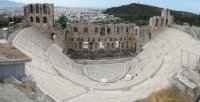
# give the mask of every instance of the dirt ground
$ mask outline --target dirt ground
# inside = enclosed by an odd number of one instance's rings
[[[28,57],[20,51],[14,47],[11,43],[5,44],[0,43],[0,56],[2,56],[12,59],[27,59]]]

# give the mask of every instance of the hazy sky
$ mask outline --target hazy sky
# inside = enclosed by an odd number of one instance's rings
[[[126,4],[129,4],[135,2],[135,3],[139,2],[139,3],[151,5],[160,7],[172,9],[177,10],[187,11],[197,13],[199,14],[200,12],[200,0],[11,0],[14,1],[26,3],[38,3],[36,2],[42,3],[46,2],[47,3],[54,3],[55,6],[75,7],[95,7],[106,8],[111,7],[118,6]]]

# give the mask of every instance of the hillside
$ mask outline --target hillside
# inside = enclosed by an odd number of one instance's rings
[[[140,25],[147,25],[149,21],[149,18],[153,16],[160,16],[161,11],[163,8],[156,7],[148,5],[140,4],[132,3],[134,4],[125,5],[118,7],[116,7],[110,8],[104,11],[105,14],[108,14],[113,15],[117,17],[119,17],[125,20],[125,21],[137,23],[135,24]],[[174,22],[178,24],[189,23],[191,25],[200,26],[200,15],[195,14],[187,12],[171,10],[171,15],[175,16],[174,17]]]
[[[19,2],[15,2],[10,0],[0,0],[1,4],[0,2],[0,8],[14,7],[23,7],[25,4]]]

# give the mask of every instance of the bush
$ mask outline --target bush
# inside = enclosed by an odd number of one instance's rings
[[[188,95],[179,89],[177,86],[173,85],[171,87],[158,91],[153,93],[147,98],[147,102],[190,102],[191,100],[189,96],[190,95]]]

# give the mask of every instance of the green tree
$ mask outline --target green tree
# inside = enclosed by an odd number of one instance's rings
[[[14,16],[14,22],[15,24],[18,23],[22,22],[23,18],[22,16]]]
[[[59,18],[58,23],[61,25],[62,29],[65,29],[67,24],[66,25],[67,21],[67,18],[63,15],[60,17]]]
[[[7,27],[9,23],[9,19],[3,16],[0,16],[0,27],[2,28],[3,27]]]

